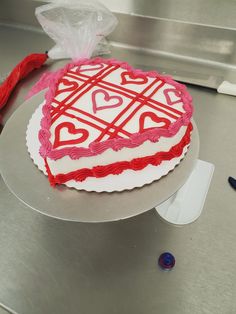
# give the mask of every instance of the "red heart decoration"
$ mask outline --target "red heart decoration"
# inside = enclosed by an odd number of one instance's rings
[[[175,89],[171,88],[164,90],[164,94],[166,98],[167,104],[171,106],[172,105],[173,105],[182,101],[181,96],[181,92]],[[176,100],[172,100],[171,94],[172,95],[174,95],[179,98]]]
[[[84,142],[88,137],[89,136],[89,132],[85,129],[77,128],[75,128],[74,124],[69,122],[64,122],[56,126],[55,131],[55,138],[53,147],[56,148],[60,146],[67,145],[76,144]],[[64,128],[66,128],[69,134],[79,134],[80,136],[78,138],[69,140],[60,140],[60,136],[61,130]]]
[[[171,122],[167,119],[163,117],[158,117],[155,113],[151,112],[146,112],[142,113],[139,119],[139,132],[142,133],[145,131],[155,128],[155,127],[145,127],[145,121],[148,117],[149,118],[154,122],[158,124],[157,125],[156,127],[165,128],[168,128]],[[161,124],[163,125],[160,125]]]
[[[68,86],[69,87],[61,88],[60,86],[60,90],[57,90],[56,95],[56,96],[60,94],[61,93],[72,91],[79,87],[79,84],[78,83],[74,81],[70,81],[65,78],[63,78],[58,81],[58,87],[61,82],[64,86]]]
[[[130,84],[135,84],[139,85],[146,84],[148,82],[148,78],[142,75],[135,75],[134,73],[130,72],[122,72],[121,75],[121,85]]]
[[[113,108],[120,106],[123,102],[123,99],[119,96],[110,96],[106,90],[98,89],[94,91],[93,91],[92,95],[93,111],[95,113],[99,110],[101,110]],[[104,98],[103,102],[107,104],[105,105],[98,105],[97,100],[96,98],[98,94],[103,94]],[[109,104],[110,101],[114,100],[115,98],[116,102],[111,104],[111,103]]]

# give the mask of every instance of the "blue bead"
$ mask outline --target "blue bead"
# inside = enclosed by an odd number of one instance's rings
[[[172,254],[168,252],[165,252],[160,255],[158,261],[158,265],[162,268],[160,269],[166,270],[170,270],[174,267],[175,263],[175,258]]]

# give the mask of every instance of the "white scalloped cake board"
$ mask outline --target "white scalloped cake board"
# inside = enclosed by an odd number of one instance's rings
[[[66,186],[80,190],[92,191],[99,192],[112,192],[117,191],[130,190],[137,187],[141,187],[146,184],[149,184],[165,175],[176,167],[184,157],[187,152],[189,145],[183,148],[183,152],[181,156],[177,158],[174,158],[170,161],[163,161],[159,167],[150,165],[139,171],[126,170],[122,174],[118,175],[109,175],[103,178],[88,178],[82,182],[77,182],[74,180],[69,181],[65,183]],[[40,129],[40,123],[42,116],[42,110],[43,102],[36,110],[32,116],[29,122],[27,129],[26,137],[26,141],[29,153],[32,159],[41,171],[47,176],[43,158],[40,156],[39,152],[40,144],[38,140],[38,133]]]
[[[184,185],[170,198],[157,207],[156,208],[159,215],[166,221],[172,224],[179,225],[185,225],[194,222],[201,215],[204,205],[205,201],[214,171],[214,165],[210,163],[201,160],[197,160],[195,167]]]

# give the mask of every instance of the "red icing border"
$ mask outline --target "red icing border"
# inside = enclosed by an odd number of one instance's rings
[[[135,69],[126,63],[113,59],[108,59],[96,58],[94,59],[85,59],[75,62],[67,64],[65,67],[52,74],[50,79],[49,88],[45,95],[46,102],[43,106],[42,113],[43,111],[43,117],[41,121],[41,128],[38,135],[39,140],[41,144],[40,151],[40,155],[44,158],[48,157],[54,160],[56,160],[68,155],[72,159],[79,159],[80,157],[93,156],[103,153],[106,150],[110,148],[117,151],[125,147],[130,148],[137,147],[147,140],[154,142],[157,142],[161,136],[170,137],[174,136],[178,131],[182,125],[188,125],[192,116],[193,111],[192,102],[192,97],[189,95],[185,86],[172,80],[172,78],[168,76],[160,76],[156,71],[144,72],[138,69]],[[143,134],[138,133],[132,134],[129,139],[120,138],[112,139],[102,142],[94,142],[90,143],[88,148],[78,147],[72,147],[57,149],[55,149],[50,141],[50,135],[51,119],[50,112],[52,108],[51,104],[55,95],[56,90],[60,80],[66,72],[73,68],[74,66],[100,64],[100,63],[118,65],[123,69],[133,72],[133,75],[141,75],[152,78],[159,78],[164,82],[172,85],[179,91],[181,92],[181,98],[185,112],[180,118],[167,129],[165,128],[157,128],[141,133]]]
[[[136,158],[130,161],[123,161],[117,162],[107,165],[100,166],[96,166],[90,169],[88,168],[84,168],[64,174],[59,174],[53,177],[50,172],[49,180],[52,186],[56,184],[62,184],[68,181],[73,180],[81,182],[90,177],[94,177],[99,178],[107,176],[111,174],[116,175],[120,174],[126,170],[132,170],[137,171],[143,169],[150,164],[156,166],[160,165],[162,161],[166,160],[170,160],[173,158],[181,156],[183,151],[184,147],[190,143],[190,138],[191,132],[193,128],[192,124],[190,123],[183,137],[179,143],[174,146],[167,152],[158,152],[153,155],[148,156],[144,157]]]

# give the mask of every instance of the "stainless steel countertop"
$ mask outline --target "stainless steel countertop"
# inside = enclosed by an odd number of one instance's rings
[[[186,314],[232,314],[236,313],[236,303],[235,299],[236,289],[236,252],[234,246],[236,235],[236,193],[227,183],[227,177],[231,175],[236,176],[236,154],[235,137],[236,101],[234,97],[217,94],[214,90],[189,86],[189,91],[193,96],[195,107],[194,118],[198,126],[200,137],[200,159],[212,162],[215,166],[215,171],[203,213],[196,223],[180,228],[175,227],[162,222],[155,210],[120,222],[92,224],[64,222],[47,217],[33,211],[24,205],[11,194],[0,178],[0,302],[18,314],[43,314],[48,313],[67,314],[116,314],[141,314],[145,313]],[[9,71],[18,60],[28,53],[46,50],[51,42],[43,34],[9,28],[1,27],[0,32],[0,51],[1,75]],[[23,98],[29,88],[38,77],[39,71],[20,84],[10,101],[4,115],[5,122],[13,111],[23,102]],[[164,251],[172,251],[176,258],[176,268],[171,272],[162,272],[157,266],[157,257]]]

